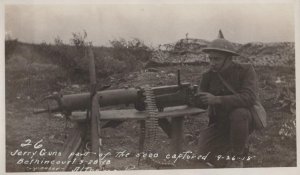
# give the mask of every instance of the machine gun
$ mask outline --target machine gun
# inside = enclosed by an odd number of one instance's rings
[[[197,86],[191,86],[190,83],[184,83],[179,85],[173,85],[153,87],[155,101],[158,107],[162,111],[164,108],[169,107],[186,105],[191,106],[196,106],[200,104],[196,99],[195,95],[197,94]],[[137,110],[141,111],[145,110],[144,94],[145,90],[141,87],[135,88],[128,88],[109,90],[98,91],[97,93],[98,100],[101,107],[113,106],[122,104],[127,105],[133,104]],[[34,114],[44,113],[48,112],[53,113],[59,112],[64,114],[68,117],[74,111],[83,111],[87,110],[89,106],[90,94],[88,93],[82,93],[66,95],[56,93],[46,97],[40,102],[47,100],[55,100],[56,104],[44,109],[34,109]]]
[[[96,81],[94,60],[91,48],[90,47],[87,54],[90,58],[90,70],[91,90],[90,92],[66,95],[56,94],[45,97],[42,101],[49,100],[54,100],[57,104],[46,109],[35,109],[33,113],[38,114],[48,112],[55,113],[57,112],[62,113],[69,119],[78,123],[78,129],[74,132],[72,137],[69,137],[63,149],[63,156],[57,158],[61,160],[68,158],[70,153],[76,151],[81,147],[85,139],[81,136],[88,134],[87,130],[90,130],[92,150],[97,156],[101,151],[100,121],[108,120],[106,127],[110,125],[109,122],[122,121],[129,119],[141,120],[141,133],[156,126],[155,122],[157,122],[172,140],[174,145],[173,152],[179,152],[181,148],[182,138],[182,116],[189,115],[195,115],[203,112],[203,105],[199,102],[197,94],[198,87],[189,83],[181,83],[180,78],[180,71],[178,71],[178,80],[177,84],[164,86],[152,87],[140,87],[108,90],[104,86],[100,91],[96,91]],[[100,108],[109,106],[122,105],[133,105],[135,109],[115,110],[104,110],[100,111]],[[143,147],[145,136],[142,134],[140,140],[140,151],[143,151]],[[150,126],[144,123],[149,119],[149,114],[154,120]],[[68,165],[59,165],[61,170],[66,170]],[[166,118],[166,117],[172,117],[171,125]],[[177,108],[173,110],[165,110],[173,107]]]

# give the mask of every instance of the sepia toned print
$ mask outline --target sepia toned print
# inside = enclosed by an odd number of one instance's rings
[[[296,167],[297,158],[296,149],[296,108],[294,4],[264,3],[164,4],[5,4],[5,90],[6,172],[62,172],[148,170],[247,168],[282,167]]]

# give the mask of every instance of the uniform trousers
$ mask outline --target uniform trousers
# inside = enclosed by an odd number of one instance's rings
[[[249,137],[253,130],[252,119],[249,109],[245,108],[236,108],[230,112],[226,122],[220,123],[216,122],[210,125],[200,133],[199,138],[199,154],[203,155],[207,155],[209,152],[208,161],[213,161],[220,155],[243,156],[247,154],[247,149]]]

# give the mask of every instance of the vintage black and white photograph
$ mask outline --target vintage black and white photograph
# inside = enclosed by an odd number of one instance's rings
[[[159,2],[141,1],[112,3],[101,1],[43,3],[39,1],[12,2],[6,1],[3,5],[4,12],[5,108],[5,134],[3,143],[5,151],[5,173],[20,172],[75,172],[155,170],[180,170],[184,169],[207,170],[225,170],[286,167],[297,168],[296,115],[296,66],[295,61],[296,1],[246,1],[242,3],[237,1],[216,1],[212,2],[190,1],[173,3],[169,1]]]

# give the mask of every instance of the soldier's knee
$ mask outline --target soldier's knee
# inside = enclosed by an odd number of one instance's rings
[[[249,109],[245,108],[238,108],[234,109],[231,113],[230,111],[229,118],[232,121],[234,121],[248,120],[252,117],[251,116]]]

